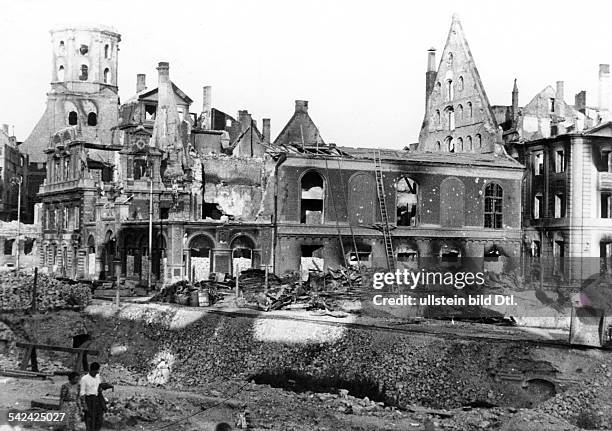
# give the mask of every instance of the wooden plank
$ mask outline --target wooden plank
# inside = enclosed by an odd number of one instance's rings
[[[70,347],[49,345],[34,343],[17,342],[15,346],[29,349],[27,348],[33,347],[37,349],[58,351],[72,353],[85,352],[92,355],[98,355],[100,351],[91,349],[74,348]]]
[[[29,345],[19,346],[19,343],[17,343],[18,348],[19,347],[24,347],[26,348],[24,354],[24,356],[20,364],[19,368],[22,370],[26,370],[31,358],[32,352],[33,347]]]

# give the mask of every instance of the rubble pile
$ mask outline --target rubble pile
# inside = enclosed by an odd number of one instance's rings
[[[605,363],[600,366],[601,376],[585,380],[564,392],[559,394],[538,406],[537,411],[549,414],[553,416],[562,418],[581,428],[590,429],[610,429],[612,425],[612,407],[610,391],[612,384],[612,375],[610,367]]]
[[[148,327],[141,333],[158,345],[157,349],[172,352],[175,360],[167,386],[178,388],[196,387],[225,379],[252,379],[261,384],[269,384],[276,387],[286,387],[287,375],[291,379],[300,378],[316,392],[329,392],[332,387],[345,388],[357,396],[383,401],[392,405],[419,404],[436,408],[452,408],[483,400],[496,403],[495,394],[490,393],[491,380],[486,371],[486,359],[492,346],[461,342],[449,342],[445,345],[434,339],[428,340],[422,337],[404,336],[353,329],[346,329],[341,339],[317,343],[276,343],[261,339],[253,330],[253,320],[245,318],[230,318],[219,316],[196,322],[178,331]],[[146,364],[124,364],[142,375],[151,371]],[[265,374],[275,377],[266,380]]]
[[[36,309],[42,311],[66,308],[85,308],[91,301],[92,293],[90,287],[86,284],[65,282],[39,273],[36,279]],[[7,311],[14,311],[31,309],[32,297],[35,276],[12,272],[0,274],[0,310]]]
[[[335,269],[329,268],[326,272],[312,271],[303,273],[297,272],[290,273],[281,278],[273,274],[268,274],[268,284],[266,289],[266,276],[264,270],[252,269],[242,271],[238,280],[238,285],[242,296],[241,305],[265,311],[289,308],[300,309],[335,309],[339,300],[358,300],[361,294],[362,276],[357,270],[341,268]],[[193,284],[187,281],[181,281],[167,287],[151,299],[152,302],[167,302],[194,306],[201,305],[198,300],[197,292],[207,292],[209,300],[208,304],[212,304],[226,297],[233,297],[235,293],[236,279],[228,274],[211,274],[211,279],[198,282]]]
[[[156,396],[137,394],[126,398],[121,398],[107,397],[108,401],[107,407],[108,411],[105,415],[105,421],[110,428],[116,429],[120,429],[126,426],[135,426],[138,422],[157,423],[163,419],[168,419],[168,414],[173,412],[176,417],[180,417],[183,407],[169,400],[162,396]]]

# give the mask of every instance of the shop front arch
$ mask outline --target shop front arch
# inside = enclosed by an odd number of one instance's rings
[[[88,278],[94,278],[96,274],[96,248],[95,239],[93,235],[89,235],[87,243],[87,274]]]
[[[239,235],[233,239],[230,245],[232,252],[232,274],[235,276],[239,275],[242,271],[253,267],[253,251],[255,247],[254,241],[249,237],[245,235]]]
[[[212,253],[214,246],[214,242],[206,235],[201,234],[192,238],[189,242],[189,278],[191,282],[197,282],[203,280],[208,280],[211,271],[212,263]]]

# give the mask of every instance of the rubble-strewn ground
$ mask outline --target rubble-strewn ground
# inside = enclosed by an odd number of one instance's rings
[[[101,350],[99,360],[107,364],[102,372],[104,379],[118,384],[115,393],[109,393],[110,409],[107,426],[119,429],[155,429],[206,408],[210,409],[168,429],[211,429],[216,421],[235,423],[240,414],[246,413],[251,429],[298,430],[352,429],[373,430],[425,430],[439,429],[462,430],[498,429],[509,430],[569,430],[578,425],[586,429],[610,429],[612,422],[611,353],[600,350],[581,350],[520,340],[518,330],[480,325],[441,325],[433,331],[399,332],[366,329],[324,316],[308,321],[291,322],[290,312],[278,317],[214,314],[178,307],[124,306],[119,314],[110,304],[96,304],[83,313],[68,310],[33,316],[7,315],[1,317],[14,330],[15,338],[69,346],[74,335],[89,333],[88,347]],[[31,399],[57,393],[65,378],[57,376],[54,382],[10,379],[1,385],[0,408],[26,407]],[[66,356],[41,354],[41,370],[59,369],[67,360]],[[3,356],[2,365],[15,366],[15,351]]]

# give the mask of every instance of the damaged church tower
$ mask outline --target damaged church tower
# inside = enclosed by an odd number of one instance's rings
[[[504,153],[500,131],[474,61],[458,17],[454,14],[448,36],[437,71],[434,70],[435,58],[435,49],[428,50],[428,66],[426,74],[426,110],[419,138],[418,150],[432,152],[445,152]]]

